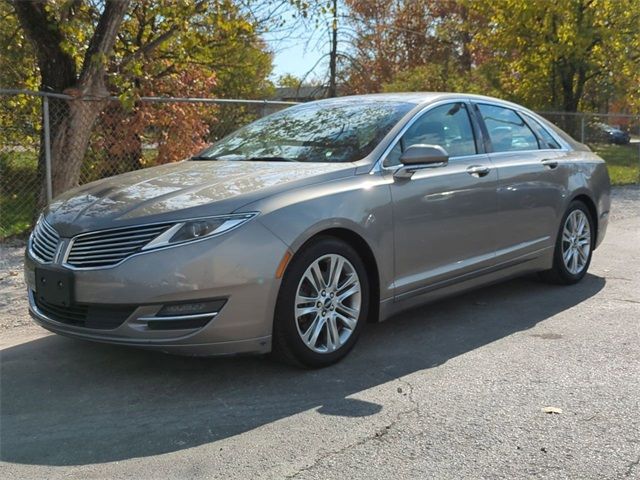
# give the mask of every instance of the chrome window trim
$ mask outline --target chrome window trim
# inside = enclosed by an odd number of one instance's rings
[[[497,152],[492,152],[489,154],[493,159],[500,156],[504,156],[517,154],[524,153],[534,153],[539,152],[537,153],[554,152],[566,152],[569,150],[559,149],[538,149],[534,150],[517,150]],[[531,163],[536,163],[535,161]]]
[[[519,114],[528,115],[538,122],[560,145],[561,149],[547,149],[521,150],[505,152],[484,152],[473,155],[469,155],[456,157],[451,157],[452,160],[476,157],[487,155],[491,158],[493,155],[538,152],[568,152],[573,150],[570,145],[566,142],[554,132],[549,130],[543,123],[539,121],[535,113],[518,106],[490,100],[462,97],[443,99],[430,103],[414,114],[396,135],[374,164],[369,173],[372,174],[394,171],[400,166],[392,166],[388,167],[384,166],[384,161],[391,151],[410,127],[420,118],[434,108],[444,104],[462,102],[466,104],[468,108],[476,104],[485,104],[512,110]]]
[[[233,213],[224,215],[202,216],[177,220],[169,221],[145,223],[141,224],[84,232],[71,238],[67,245],[62,260],[61,265],[68,269],[75,271],[84,271],[105,270],[117,267],[128,260],[137,256],[161,251],[172,248],[198,243],[212,239],[232,231],[240,227],[257,216],[259,212],[254,211],[250,212]],[[217,234],[210,235],[199,239],[191,240],[175,244],[162,246],[157,248],[146,250],[142,250],[132,254],[112,265],[89,267],[78,267],[68,264],[67,260],[76,239],[87,235],[128,229],[132,228],[175,223],[175,224],[206,219],[219,218],[224,218],[230,216],[247,216],[247,222],[243,222]]]

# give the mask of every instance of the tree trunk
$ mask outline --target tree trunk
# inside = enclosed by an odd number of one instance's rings
[[[461,47],[460,62],[463,73],[467,75],[471,72],[473,64],[473,58],[471,50],[471,46],[473,42],[473,38],[469,30],[471,24],[468,10],[463,4],[460,8],[460,17],[464,26],[464,27],[461,33]]]
[[[129,0],[107,0],[85,54],[80,75],[77,75],[75,60],[61,47],[66,39],[58,21],[47,9],[46,3],[36,0],[15,0],[13,4],[20,23],[35,50],[41,75],[41,90],[65,94],[72,88],[78,99],[50,101],[50,131],[52,162],[52,188],[54,197],[79,183],[81,168],[93,126],[101,110],[105,106],[107,91],[105,83],[105,61],[112,53],[117,33],[129,4]],[[44,135],[41,135],[41,145],[39,159],[39,170],[42,180],[44,171]],[[43,181],[40,199],[41,204],[46,203],[46,186]],[[83,101],[82,97],[91,99]]]
[[[81,180],[82,166],[92,132],[97,119],[106,104],[107,100],[96,100],[75,99],[71,100],[58,100],[54,102],[58,107],[54,110],[50,108],[51,115],[60,114],[59,120],[51,123],[51,128],[52,190],[54,197],[73,187],[77,186]]]
[[[329,84],[328,97],[332,98],[337,96],[337,84],[336,80],[337,74],[337,52],[338,16],[337,7],[338,9],[337,0],[333,0],[333,6],[332,4],[333,12],[332,24],[331,41],[330,64],[330,80]]]

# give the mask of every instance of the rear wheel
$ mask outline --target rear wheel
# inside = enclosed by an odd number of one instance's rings
[[[333,364],[345,356],[355,344],[368,314],[369,296],[369,287],[364,264],[353,248],[340,240],[332,237],[321,237],[306,246],[292,260],[284,276],[277,302],[273,333],[273,351],[276,356],[288,362],[312,368],[317,368]]]
[[[554,261],[552,269],[540,273],[540,275],[544,280],[560,284],[574,284],[581,280],[587,272],[592,256],[594,241],[593,233],[594,229],[593,220],[589,211],[585,204],[578,200],[571,203],[564,216],[557,237],[554,253]]]

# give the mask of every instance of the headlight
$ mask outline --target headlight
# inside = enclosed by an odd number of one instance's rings
[[[212,236],[221,234],[230,230],[238,227],[254,217],[258,213],[248,213],[244,214],[230,215],[212,217],[195,219],[177,223],[144,246],[142,250],[147,250],[175,244],[179,244]]]

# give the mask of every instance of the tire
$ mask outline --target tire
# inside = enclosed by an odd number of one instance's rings
[[[313,240],[299,251],[291,261],[283,277],[276,305],[272,338],[273,354],[276,359],[298,366],[309,368],[321,368],[335,363],[348,354],[355,344],[366,321],[370,297],[369,284],[364,263],[354,249],[346,243],[334,237],[324,236]],[[341,270],[336,281],[329,281],[329,269],[335,271],[340,264]],[[319,271],[322,276],[320,281],[314,273]],[[314,265],[318,268],[312,271]]]
[[[556,284],[569,285],[579,282],[586,274],[590,264],[595,243],[594,233],[595,233],[593,218],[588,208],[582,201],[574,200],[569,206],[562,219],[556,240],[552,268],[546,271],[540,272],[539,276],[545,281]],[[580,220],[585,219],[588,230],[588,239],[583,235],[573,235],[570,217]],[[567,255],[572,246],[576,256],[574,261],[574,255]],[[567,237],[565,229],[572,234]],[[565,255],[569,256],[569,260],[565,262]],[[584,251],[588,245],[588,253]]]

